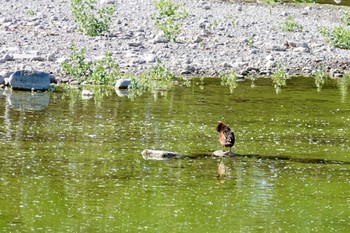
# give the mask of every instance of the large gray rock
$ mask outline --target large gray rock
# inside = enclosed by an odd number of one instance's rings
[[[38,91],[37,90],[43,91],[47,90],[50,84],[50,80],[53,76],[48,73],[39,71],[32,71],[20,70],[22,71],[17,71],[12,74],[9,79],[9,82],[13,89],[28,90]]]
[[[161,160],[175,158],[180,158],[181,156],[181,154],[174,152],[165,151],[159,150],[155,150],[145,149],[142,153],[142,157],[147,160]]]

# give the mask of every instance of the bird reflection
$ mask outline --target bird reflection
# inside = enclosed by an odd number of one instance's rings
[[[226,167],[222,159],[218,166],[218,169],[217,174],[218,172],[217,178],[219,179],[223,179],[225,175],[226,169]]]

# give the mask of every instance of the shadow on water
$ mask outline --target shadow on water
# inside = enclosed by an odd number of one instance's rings
[[[297,158],[290,156],[278,156],[270,155],[250,154],[236,154],[235,152],[235,155],[230,157],[231,158],[235,157],[242,158],[249,158],[261,160],[274,160],[279,161],[277,160],[284,161],[290,161],[298,163],[317,164],[334,164],[349,165],[350,163],[349,161],[333,160],[326,159],[310,158]],[[196,153],[186,156],[186,155],[181,158],[185,159],[188,158],[192,159],[209,158],[207,157],[220,158],[212,156],[212,153]],[[225,157],[225,158],[229,158],[229,157]]]

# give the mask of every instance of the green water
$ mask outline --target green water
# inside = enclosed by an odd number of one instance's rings
[[[237,89],[231,95],[228,88],[220,86],[220,79],[205,79],[203,86],[198,79],[190,88],[178,86],[165,95],[145,94],[133,101],[113,93],[103,97],[99,95],[95,99],[83,100],[80,91],[75,90],[48,94],[2,91],[0,107],[0,228],[1,232],[336,232],[348,232],[350,225],[350,98],[346,86],[340,87],[338,81],[330,80],[318,93],[312,79],[291,79],[280,94],[276,94],[270,80],[262,79],[255,82],[256,87],[252,89],[250,81],[240,82]],[[220,159],[209,157],[212,151],[221,149],[215,129],[218,120],[228,123],[236,135],[236,144],[233,149],[238,156],[223,159],[227,170],[223,179],[217,180],[217,169]],[[145,148],[175,151],[184,154],[183,159],[162,161],[143,160],[141,153]]]

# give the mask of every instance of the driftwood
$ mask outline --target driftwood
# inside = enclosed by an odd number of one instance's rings
[[[176,159],[181,157],[183,155],[179,154],[180,153],[166,151],[158,150],[145,149],[142,153],[142,157],[147,160],[159,160],[172,159]]]
[[[213,152],[213,156],[218,157],[230,157],[235,155],[233,152],[221,150],[218,150]]]

